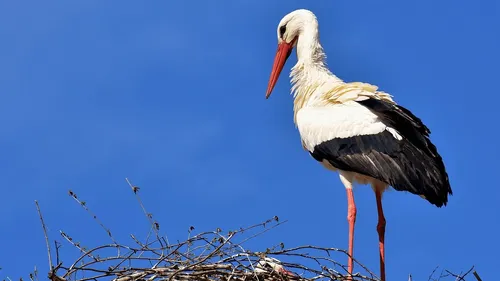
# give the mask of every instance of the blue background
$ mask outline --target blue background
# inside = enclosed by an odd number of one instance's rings
[[[297,59],[293,53],[269,101],[264,98],[277,42],[276,27],[282,16],[297,8],[308,8],[318,15],[322,42],[330,69],[343,80],[369,82],[394,95],[396,100],[422,118],[432,131],[431,137],[445,160],[454,193],[447,208],[438,209],[415,195],[393,191],[385,193],[384,204],[387,221],[386,249],[388,278],[405,281],[410,272],[416,280],[425,280],[437,265],[459,273],[475,264],[484,281],[495,279],[500,233],[498,201],[500,193],[494,176],[498,173],[498,129],[500,22],[499,3],[494,1],[356,1],[268,1],[218,1],[104,2],[100,1],[52,2],[4,1],[0,3],[0,169],[2,189],[0,200],[0,277],[23,278],[37,265],[44,279],[47,266],[44,239],[33,201],[39,199],[52,239],[60,239],[58,231],[63,230],[90,247],[108,241],[105,233],[67,194],[68,188],[76,192],[120,240],[127,241],[128,233],[146,234],[149,226],[125,180],[125,176],[141,187],[141,195],[147,207],[162,224],[162,231],[170,240],[185,239],[190,224],[198,231],[235,228],[256,223],[276,215],[289,221],[251,244],[257,251],[281,241],[288,247],[306,244],[347,248],[346,193],[337,175],[322,168],[302,148],[294,125],[288,72]],[[369,187],[361,186],[354,191],[359,213],[356,226],[355,257],[378,273],[377,219],[374,194]],[[61,250],[71,256],[74,251],[66,242]]]

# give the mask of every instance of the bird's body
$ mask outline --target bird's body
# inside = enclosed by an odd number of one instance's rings
[[[283,17],[278,28],[278,49],[266,96],[269,97],[283,66],[293,47],[297,48],[297,62],[291,72],[292,91],[294,99],[294,121],[299,131],[303,147],[318,161],[327,168],[339,172],[341,181],[347,189],[348,203],[348,218],[350,226],[349,251],[352,257],[354,226],[356,211],[352,190],[354,182],[371,185],[376,195],[379,220],[377,228],[380,238],[381,277],[385,281],[385,269],[384,244],[385,222],[381,203],[382,193],[390,186],[399,191],[406,191],[418,195],[439,207],[446,205],[451,189],[443,162],[435,147],[429,139],[430,130],[418,118],[405,108],[395,103],[389,94],[379,91],[376,86],[361,82],[346,83],[328,70],[323,49],[319,41],[318,23],[313,13],[307,10],[297,10]],[[352,259],[349,259],[349,273],[352,273]]]
[[[375,87],[367,84],[353,83],[340,83],[321,99],[316,100],[304,107],[298,109],[296,113],[296,123],[304,146],[314,158],[328,168],[337,170],[346,178],[364,184],[370,184],[385,189],[389,185],[400,191],[407,191],[425,198],[430,202],[439,207],[447,203],[447,193],[450,189],[446,172],[441,158],[428,138],[429,130],[421,121],[407,110],[396,104],[387,94],[377,92]]]

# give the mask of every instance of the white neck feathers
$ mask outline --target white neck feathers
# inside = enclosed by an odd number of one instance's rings
[[[326,56],[319,41],[318,23],[315,18],[308,21],[304,21],[297,40],[297,63],[292,69],[290,74],[292,86],[292,92],[294,99],[294,110],[296,115],[298,110],[304,106],[313,105],[316,101],[320,99],[322,94],[325,94],[328,90],[336,85],[344,83],[343,81],[330,72],[325,63]]]

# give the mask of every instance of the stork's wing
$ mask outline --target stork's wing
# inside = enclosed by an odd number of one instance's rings
[[[436,148],[429,139],[430,131],[423,123],[422,121],[411,112],[402,106],[375,98],[371,98],[357,102],[369,109],[373,113],[385,124],[397,130],[400,134],[406,138],[414,145],[420,149],[424,150],[430,157],[437,157],[441,162],[441,158],[438,153]]]
[[[321,108],[302,108],[297,115],[297,124],[304,143],[313,157],[319,161],[327,160],[333,166],[341,170],[350,171],[375,178],[387,183],[397,190],[405,191],[424,196],[430,203],[440,206],[447,203],[447,195],[451,190],[443,163],[435,147],[428,138],[429,131],[422,122],[409,111],[392,103],[373,98],[369,98],[362,101],[349,101],[343,104],[335,104]]]

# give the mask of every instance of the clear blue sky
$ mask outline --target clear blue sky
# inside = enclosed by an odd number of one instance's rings
[[[396,101],[413,111],[431,128],[432,138],[446,162],[454,193],[447,208],[438,209],[417,196],[393,191],[386,194],[384,203],[387,220],[387,272],[391,280],[406,280],[408,273],[423,281],[437,264],[457,272],[475,265],[485,281],[497,277],[500,225],[498,218],[500,191],[493,175],[498,175],[498,129],[500,24],[500,4],[490,1],[420,1],[411,4],[394,0],[377,3],[368,0],[350,1],[271,1],[230,1],[173,1],[105,3],[101,1],[39,2],[3,1],[0,5],[0,138],[2,195],[0,199],[0,278],[24,276],[37,264],[44,278],[47,266],[45,245],[33,201],[39,199],[53,240],[61,229],[90,246],[107,241],[105,233],[67,196],[67,189],[75,190],[117,235],[125,240],[129,233],[144,234],[148,226],[124,178],[142,187],[142,197],[171,239],[184,239],[191,224],[199,231],[220,227],[226,229],[252,224],[276,215],[290,221],[252,244],[262,249],[282,240],[286,246],[309,244],[347,248],[346,195],[337,175],[323,169],[302,148],[293,121],[288,72],[297,59],[293,53],[270,100],[263,99],[276,49],[276,26],[283,15],[297,8],[308,8],[318,15],[322,42],[332,71],[345,80],[370,82],[395,96]],[[363,185],[354,192],[358,208],[354,256],[378,272],[375,194]]]

